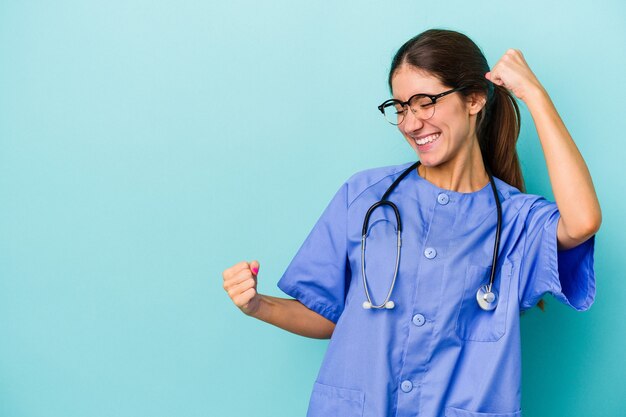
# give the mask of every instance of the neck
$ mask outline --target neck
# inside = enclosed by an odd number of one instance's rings
[[[436,166],[426,166],[421,163],[418,167],[418,171],[419,175],[433,184],[441,188],[453,191],[464,193],[475,192],[485,187],[489,182],[489,178],[485,168],[480,149],[476,140],[473,147],[464,155],[460,154],[455,159]]]

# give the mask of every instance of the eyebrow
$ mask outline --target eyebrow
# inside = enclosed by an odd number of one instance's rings
[[[409,96],[408,96],[407,100],[416,95],[425,95],[430,96],[437,95],[434,93],[430,93],[420,92],[418,93],[413,94]],[[402,100],[399,98],[392,96],[392,100],[393,99],[400,101],[405,102],[406,100]]]

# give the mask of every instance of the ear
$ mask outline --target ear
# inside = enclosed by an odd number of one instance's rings
[[[470,115],[474,115],[479,113],[485,105],[487,100],[484,94],[475,93],[471,93],[466,100],[468,110]]]

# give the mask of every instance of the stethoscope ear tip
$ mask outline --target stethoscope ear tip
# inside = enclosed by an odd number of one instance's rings
[[[362,305],[363,309],[369,310],[370,309],[374,308],[372,304],[368,301],[364,301]],[[395,308],[395,303],[392,301],[388,301],[384,304],[384,308],[387,309],[391,309]],[[381,306],[377,306],[376,308],[381,308]]]

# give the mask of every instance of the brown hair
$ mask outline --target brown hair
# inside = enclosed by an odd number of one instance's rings
[[[393,57],[388,80],[390,91],[392,90],[392,78],[399,67],[406,64],[429,73],[436,77],[445,85],[451,88],[464,87],[459,93],[466,97],[475,92],[487,97],[486,104],[477,116],[476,132],[484,162],[495,176],[525,193],[525,186],[516,149],[516,144],[520,131],[520,113],[515,97],[504,87],[496,85],[484,77],[490,68],[484,55],[478,46],[467,36],[459,32],[441,29],[431,29],[420,33],[403,44]],[[544,311],[544,301],[540,300],[537,305]]]
[[[484,162],[496,177],[524,192],[524,180],[515,148],[520,129],[520,113],[515,99],[507,89],[496,85],[484,77],[490,69],[484,55],[475,43],[464,34],[450,30],[438,29],[430,29],[410,39],[401,47],[393,58],[389,72],[389,87],[391,91],[391,80],[399,67],[405,64],[428,72],[440,79],[442,83],[452,88],[465,87],[459,93],[466,97],[473,93],[481,94],[487,97],[487,102],[476,118],[476,132]]]

